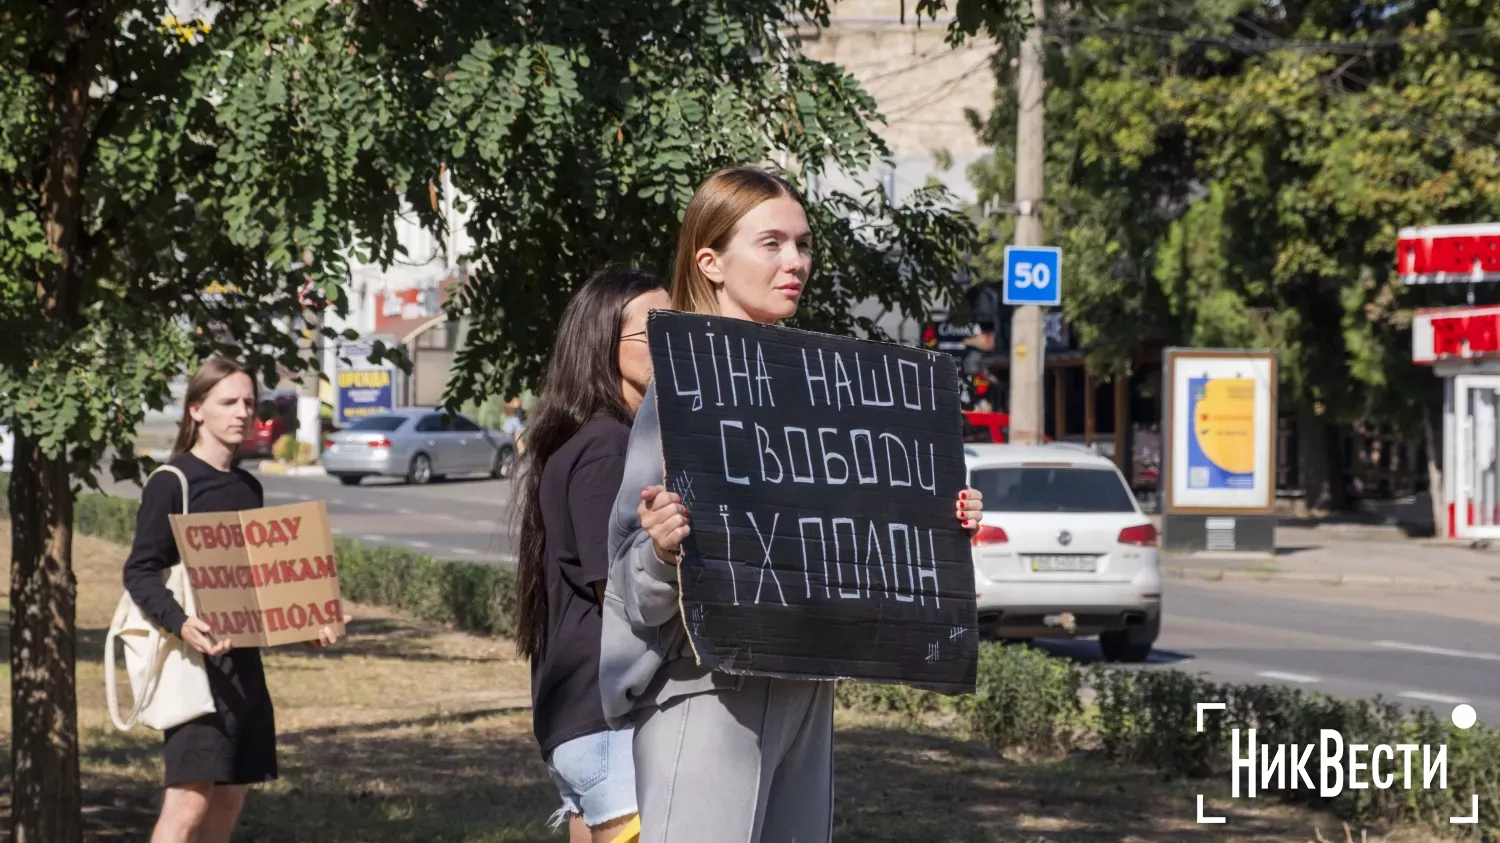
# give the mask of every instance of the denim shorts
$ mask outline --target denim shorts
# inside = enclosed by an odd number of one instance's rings
[[[547,760],[548,771],[564,804],[551,818],[551,826],[556,827],[565,822],[570,814],[581,814],[585,824],[594,827],[637,812],[636,790],[633,751],[633,728],[599,732],[577,738],[557,746]]]

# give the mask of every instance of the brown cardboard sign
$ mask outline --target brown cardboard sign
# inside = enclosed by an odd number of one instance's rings
[[[236,647],[263,647],[317,640],[322,626],[332,625],[341,637],[344,633],[343,615],[332,536],[324,501],[238,511],[170,516],[181,561],[185,565],[197,605],[197,616],[208,624],[216,638],[227,639]]]
[[[701,315],[652,311],[648,323],[667,487],[682,496],[694,518],[679,570],[682,619],[699,664],[724,672],[810,679],[848,678],[929,688],[946,693],[974,692],[979,642],[971,546],[954,513],[954,500],[966,481],[957,369],[951,356],[918,349]]]

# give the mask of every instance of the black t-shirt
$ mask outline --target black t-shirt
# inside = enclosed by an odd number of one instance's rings
[[[547,625],[542,655],[531,662],[534,730],[544,758],[560,743],[608,729],[597,684],[602,612],[594,585],[608,580],[608,534],[611,515],[622,478],[630,429],[618,421],[607,417],[596,417],[585,425],[549,458],[542,474],[539,497],[545,531]]]
[[[164,583],[163,571],[181,562],[168,516],[182,512],[182,485],[175,473],[162,471],[151,478],[142,492],[136,532],[123,572],[124,586],[145,615],[168,633],[179,634],[187,615]],[[237,467],[222,472],[188,452],[172,458],[168,464],[180,469],[187,479],[190,495],[190,513],[239,511],[263,507],[263,487],[253,475]],[[243,712],[248,705],[268,698],[259,648],[234,648],[225,655],[206,659],[228,681],[220,682],[211,676],[210,686],[220,711]]]

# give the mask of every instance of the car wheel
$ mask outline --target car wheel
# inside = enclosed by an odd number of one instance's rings
[[[507,479],[513,474],[515,462],[515,452],[513,448],[503,447],[497,452],[490,476],[496,479]]]
[[[1118,630],[1112,630],[1100,634],[1099,639],[1101,650],[1105,659],[1110,662],[1143,663],[1149,658],[1160,630],[1160,616],[1158,615],[1146,624]]]
[[[412,459],[407,476],[407,481],[413,485],[425,485],[433,479],[432,465],[428,456],[424,454],[418,454]]]
[[[358,475],[339,475],[338,479],[341,484],[345,486],[355,486],[359,484],[362,478]]]

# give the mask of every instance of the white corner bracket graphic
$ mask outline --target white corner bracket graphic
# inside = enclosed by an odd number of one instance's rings
[[[1223,702],[1214,702],[1212,703],[1200,703],[1196,704],[1197,726],[1197,732],[1202,733],[1204,729],[1204,710],[1212,710],[1223,711],[1227,710],[1227,704]],[[1227,822],[1227,817],[1211,817],[1205,816],[1205,796],[1197,793],[1197,812],[1196,821],[1200,824],[1223,824]]]
[[[1222,824],[1227,822],[1226,817],[1211,817],[1205,816],[1205,798],[1204,794],[1197,794],[1197,823],[1202,824]]]
[[[1216,702],[1212,703],[1198,703],[1196,707],[1197,711],[1197,732],[1202,733],[1204,730],[1204,714],[1205,710],[1214,710],[1223,711],[1227,710],[1227,704],[1224,702]]]
[[[1474,793],[1471,797],[1471,814],[1467,817],[1450,817],[1450,824],[1477,824],[1479,817],[1479,795]]]

